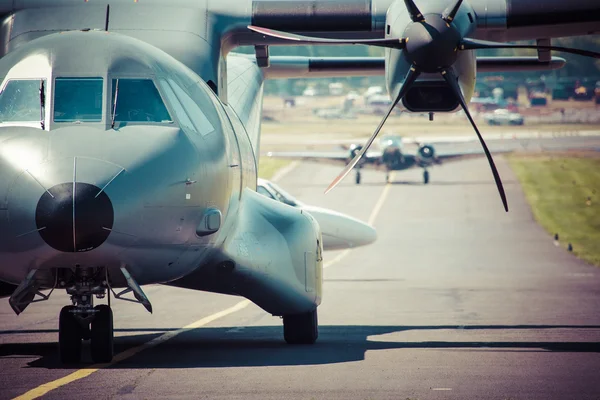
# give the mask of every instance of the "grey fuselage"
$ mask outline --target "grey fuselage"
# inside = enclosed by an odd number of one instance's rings
[[[24,122],[2,122],[0,126],[0,280],[18,285],[32,269],[37,271],[37,287],[53,287],[59,270],[106,268],[112,287],[127,285],[118,269],[125,267],[140,285],[171,282],[197,271],[202,275],[178,284],[185,287],[244,295],[271,312],[279,315],[313,309],[320,301],[320,231],[314,219],[307,214],[255,194],[262,75],[255,63],[246,58],[232,56],[229,73],[235,100],[226,106],[200,77],[183,64],[162,51],[142,41],[116,33],[97,31],[75,31],[48,35],[24,44],[0,59],[0,74],[4,84],[26,81],[43,82],[44,108],[40,102],[40,120]],[[102,80],[101,117],[96,121],[76,120],[65,122],[58,103],[58,83],[61,79]],[[151,80],[157,88],[170,116],[167,120],[124,122],[111,116],[124,100],[126,80]],[[269,282],[236,288],[239,279],[260,281],[267,272],[277,285],[269,292]],[[235,266],[226,277],[215,277],[213,271],[223,266]],[[276,303],[270,302],[279,291],[285,292]],[[288,257],[276,267],[273,260]],[[280,247],[282,251],[265,251],[271,247]],[[208,215],[218,216],[207,224]],[[304,271],[311,265],[312,273]]]
[[[127,263],[141,284],[171,281],[188,273],[223,242],[225,235],[197,236],[198,216],[211,207],[219,210],[228,222],[228,215],[236,213],[242,187],[254,188],[256,183],[256,164],[250,139],[233,109],[221,103],[209,87],[189,69],[161,51],[143,42],[119,34],[92,31],[54,34],[29,42],[0,60],[0,73],[6,81],[24,79],[45,79],[45,130],[37,122],[28,127],[4,123],[0,127],[1,158],[0,191],[0,228],[3,238],[0,242],[0,265],[11,267],[0,269],[0,278],[17,284],[29,268],[47,269],[78,264],[82,267],[106,266],[113,269]],[[108,195],[114,211],[113,222],[104,227],[108,237],[96,246],[86,247],[84,224],[93,223],[82,208],[73,211],[73,233],[56,244],[45,245],[43,235],[53,228],[39,226],[40,198],[46,192],[60,203],[59,184],[73,185],[79,195],[78,184],[92,185]],[[137,122],[111,124],[111,81],[119,78],[149,78],[157,84],[173,119],[167,123]],[[102,118],[99,122],[55,122],[53,81],[60,78],[98,77],[103,79]],[[178,117],[182,105],[169,100],[163,87],[170,84],[184,88],[206,116],[205,127],[192,125]],[[84,200],[75,198],[74,204]]]

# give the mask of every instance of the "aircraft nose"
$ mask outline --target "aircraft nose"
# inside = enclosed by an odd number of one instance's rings
[[[47,244],[57,250],[64,252],[82,252],[91,250],[103,244],[110,234],[114,221],[114,210],[111,200],[103,190],[94,185],[81,182],[69,182],[56,185],[45,191],[38,201],[35,213],[35,221],[41,237]]]

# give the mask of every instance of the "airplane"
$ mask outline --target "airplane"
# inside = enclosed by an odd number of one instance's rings
[[[374,242],[377,237],[376,230],[369,225],[351,216],[332,210],[305,204],[297,199],[275,183],[265,179],[258,178],[257,183],[257,192],[274,200],[276,200],[293,207],[299,208],[307,212],[315,218],[321,230],[323,250],[340,250],[349,249],[370,244]]]
[[[379,139],[379,150],[369,150],[355,167],[355,184],[361,184],[361,169],[367,167],[386,170],[385,181],[390,184],[390,172],[416,168],[423,168],[423,183],[428,184],[430,180],[429,168],[450,159],[455,159],[473,155],[484,155],[481,151],[449,152],[437,152],[433,143],[422,143],[411,141],[418,146],[413,154],[406,151],[404,144],[412,142],[397,135],[385,135]],[[362,145],[354,143],[349,146],[342,146],[347,151],[299,151],[281,152],[271,151],[266,153],[267,157],[300,159],[304,160],[338,162],[346,164],[352,161],[362,149]]]
[[[485,144],[465,105],[472,95],[479,63],[474,50],[488,48],[537,48],[539,57],[504,57],[481,60],[482,70],[554,69],[565,62],[550,55],[551,49],[598,58],[599,53],[551,46],[550,37],[587,34],[600,31],[600,4],[594,1],[430,0],[224,0],[217,2],[190,0],[0,0],[0,78],[0,281],[18,286],[8,300],[17,315],[34,302],[46,300],[54,290],[66,290],[72,302],[61,309],[58,319],[58,351],[64,364],[80,362],[83,340],[89,340],[92,362],[110,362],[114,355],[111,298],[138,302],[152,313],[152,305],[142,287],[157,284],[241,296],[283,320],[283,337],[290,344],[313,344],[318,338],[317,309],[322,300],[323,248],[320,226],[310,213],[257,194],[256,166],[260,151],[260,122],[264,80],[277,78],[357,76],[385,73],[387,89],[394,101],[373,135],[327,190],[331,190],[360,161],[395,107],[418,112],[453,112],[463,108],[485,150]],[[270,45],[337,44],[383,45],[386,58],[325,58],[269,56]],[[505,210],[508,203],[490,154],[486,152]],[[255,56],[235,54],[235,47],[254,46]],[[537,45],[515,45],[497,41],[536,39]]]

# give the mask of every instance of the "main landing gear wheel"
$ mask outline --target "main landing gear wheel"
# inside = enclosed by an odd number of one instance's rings
[[[106,305],[99,305],[94,308],[95,311],[94,318],[91,324],[90,335],[91,342],[90,347],[92,360],[96,363],[107,363],[113,360],[113,314],[111,308]]]
[[[428,184],[429,182],[429,173],[426,169],[423,173],[423,180],[424,184]]]
[[[361,182],[361,175],[360,171],[357,171],[355,180],[356,184],[360,184]]]
[[[82,329],[73,311],[77,308],[74,306],[66,306],[61,309],[59,317],[59,353],[61,362],[67,364],[78,363],[81,361]]]
[[[315,310],[307,313],[283,316],[284,334],[285,341],[289,344],[312,344],[317,340],[318,334],[318,325],[317,310]]]

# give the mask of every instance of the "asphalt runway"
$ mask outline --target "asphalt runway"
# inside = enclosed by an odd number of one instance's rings
[[[320,338],[314,346],[288,346],[283,342],[281,321],[239,298],[158,286],[146,288],[155,310],[152,316],[139,305],[115,301],[116,348],[123,360],[103,369],[83,364],[78,368],[64,369],[57,360],[57,318],[60,307],[68,303],[66,295],[58,292],[49,302],[33,304],[19,318],[13,315],[6,299],[0,300],[0,400],[30,392],[29,399],[48,390],[47,399],[111,398],[314,399],[600,399],[600,269],[587,265],[554,244],[552,238],[535,223],[516,178],[502,158],[496,160],[506,188],[511,212],[505,214],[485,159],[465,160],[433,168],[429,185],[423,186],[419,169],[395,173],[394,183],[386,186],[382,172],[364,170],[362,186],[355,186],[351,177],[326,196],[322,192],[339,171],[339,167],[302,162],[278,182],[304,202],[339,210],[365,220],[373,218],[379,240],[372,245],[347,252],[327,253],[323,303],[319,309]]]

